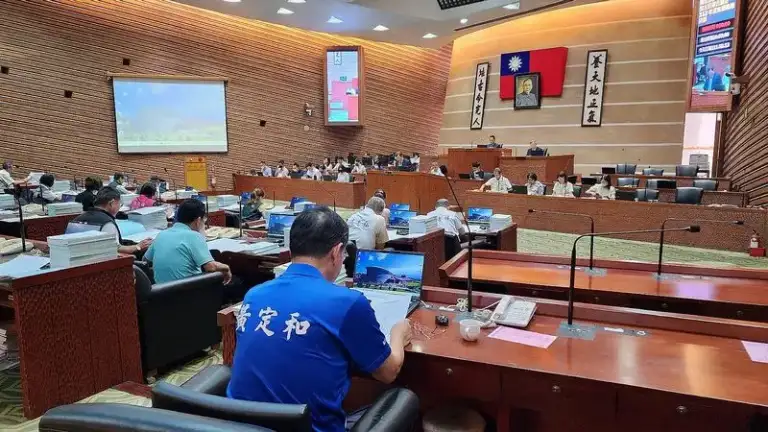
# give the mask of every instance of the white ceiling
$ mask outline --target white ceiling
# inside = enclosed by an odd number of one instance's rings
[[[370,40],[437,48],[460,36],[543,7],[567,7],[604,0],[496,0],[486,0],[474,4],[441,11],[437,0],[308,0],[302,4],[290,3],[286,0],[242,0],[238,2],[219,0],[175,0],[181,3],[228,14],[311,30],[364,38]],[[507,10],[503,6],[520,1],[520,10]],[[290,15],[277,15],[279,8],[285,8],[295,12]],[[338,24],[326,23],[331,15],[344,21]],[[389,31],[380,32],[371,30],[379,24],[388,27]],[[423,39],[427,32],[438,36],[433,39]],[[459,24],[462,18],[468,18],[467,24]],[[493,20],[493,24],[476,25]]]

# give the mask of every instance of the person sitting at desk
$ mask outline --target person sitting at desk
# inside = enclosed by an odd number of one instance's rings
[[[529,143],[529,148],[527,151],[526,156],[545,156],[546,154],[546,150],[539,147],[538,146],[536,141],[532,139]]]
[[[489,143],[487,144],[487,148],[502,148],[502,144],[497,143],[495,135],[490,135],[489,138]]]
[[[263,177],[272,177],[273,173],[272,169],[266,162],[262,160],[260,166],[260,171]]]
[[[125,181],[125,175],[121,173],[115,173],[113,177],[113,181],[109,183],[108,187],[111,187],[116,190],[121,194],[128,194],[130,193],[123,185]]]
[[[290,171],[289,176],[299,174],[299,175],[303,174],[302,170],[300,168],[299,164],[296,162],[294,162]]]
[[[616,189],[612,186],[611,181],[611,175],[603,175],[599,184],[596,184],[586,191],[585,193],[590,196],[594,196],[600,199],[604,199],[615,200]]]
[[[435,209],[427,214],[427,216],[436,216],[438,227],[444,229],[445,234],[457,237],[466,233],[466,230],[457,212],[449,210],[449,201],[446,199],[439,199],[436,204]]]
[[[311,163],[307,163],[305,172],[303,176],[304,179],[317,180],[322,180],[322,176],[323,176],[322,172]]]
[[[348,183],[351,182],[351,177],[350,172],[351,170],[347,167],[342,167],[339,172],[336,179],[337,182],[344,182]]]
[[[554,183],[552,196],[559,197],[566,197],[573,198],[574,196],[573,184],[567,181],[567,173],[564,171],[559,171],[557,179],[555,183]]]
[[[488,190],[494,192],[502,192],[506,193],[510,190],[512,186],[508,179],[503,176],[499,167],[494,169],[494,176],[481,186],[480,191]]]
[[[444,175],[438,165],[438,162],[434,161],[431,163],[431,167],[429,173],[429,174],[441,176],[445,176]]]
[[[54,175],[48,173],[41,176],[39,182],[39,186],[34,189],[32,197],[33,202],[38,204],[49,203],[56,201],[58,199],[51,189],[54,185],[55,179]]]
[[[87,177],[85,180],[85,190],[81,192],[76,196],[75,201],[81,203],[83,207],[83,211],[88,211],[93,209],[96,196],[103,183],[101,180],[93,177]]]
[[[252,288],[246,295],[238,316],[236,332],[237,342],[231,376],[226,393],[231,399],[282,404],[307,404],[314,431],[344,431],[346,425],[352,426],[341,405],[351,384],[350,372],[356,370],[388,385],[395,380],[404,362],[404,349],[411,341],[411,328],[408,320],[401,320],[392,327],[388,344],[370,304],[362,293],[333,283],[343,268],[344,251],[348,240],[347,226],[339,215],[324,206],[303,212],[297,216],[291,228],[290,245],[292,263],[280,277]]]
[[[275,177],[280,178],[288,178],[290,177],[290,173],[285,164],[284,160],[280,160],[278,163],[277,168],[275,175]]]
[[[381,214],[386,207],[385,200],[375,196],[370,198],[364,209],[352,215],[347,221],[349,228],[349,239],[355,241],[358,249],[383,249],[387,241],[389,240],[387,230],[387,222]]]
[[[377,189],[374,193],[373,197],[378,197],[385,201],[385,207],[383,210],[381,214],[385,221],[387,223],[390,219],[390,209],[386,207],[386,192],[382,189]]]
[[[16,184],[20,184],[25,182],[25,180],[14,180],[11,175],[13,167],[13,163],[10,161],[5,161],[2,166],[2,169],[0,169],[0,192],[5,189],[13,189]]]
[[[473,180],[484,180],[485,173],[482,171],[480,162],[475,161],[472,165],[472,170],[470,174],[470,178]]]
[[[366,169],[364,165],[362,164],[360,160],[356,160],[354,165],[352,169],[352,174],[360,174],[365,175],[366,173]]]
[[[330,158],[326,157],[323,159],[323,163],[319,167],[322,172],[323,175],[332,175],[333,166],[331,165]]]
[[[144,256],[145,260],[153,262],[153,269],[156,283],[163,283],[183,279],[201,274],[205,272],[220,272],[224,274],[225,284],[231,282],[232,276],[229,266],[218,262],[213,259],[205,240],[206,209],[204,204],[196,199],[187,199],[180,204],[177,211],[176,220],[172,227],[160,232]]]
[[[265,192],[260,188],[255,188],[252,192],[248,201],[242,206],[242,215],[243,221],[251,221],[263,219],[262,207],[263,203],[263,199],[265,196]],[[272,207],[265,209],[268,210]]]
[[[527,178],[526,187],[527,185],[527,194],[532,195],[543,196],[545,191],[545,187],[542,183],[538,181],[536,173],[530,172],[532,173],[528,173]]]
[[[103,187],[98,193],[95,198],[93,208],[81,214],[71,221],[74,223],[79,223],[98,227],[98,231],[112,233],[116,234],[116,239],[118,246],[118,252],[124,254],[133,254],[144,250],[152,244],[152,240],[146,239],[135,245],[123,246],[120,230],[115,221],[115,215],[118,213],[121,206],[121,194],[114,189],[109,187]]]
[[[145,183],[140,188],[138,196],[131,201],[130,205],[130,209],[134,210],[147,207],[151,207],[155,205],[154,196],[155,198],[156,191],[155,187],[150,183]]]
[[[418,171],[420,167],[420,154],[417,152],[413,152],[413,154],[411,158],[410,159],[411,164],[413,167],[413,171]]]

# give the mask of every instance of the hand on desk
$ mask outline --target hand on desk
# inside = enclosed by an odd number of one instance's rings
[[[405,319],[396,324],[392,327],[390,337],[390,341],[393,342],[397,341],[401,343],[403,348],[411,343],[412,335],[412,329],[410,321],[411,320]]]
[[[152,243],[152,239],[148,239],[150,238],[140,241],[138,245],[140,251],[146,250]]]

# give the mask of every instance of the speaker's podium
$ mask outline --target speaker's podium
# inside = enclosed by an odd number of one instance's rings
[[[499,167],[502,156],[508,156],[513,153],[505,149],[491,148],[450,148],[448,151],[448,171],[450,176],[455,177],[461,173],[470,173],[473,162],[479,162],[484,172],[491,172],[497,167]]]
[[[550,184],[557,180],[557,175],[560,171],[564,171],[569,175],[574,174],[574,155],[541,156],[504,156],[500,158],[500,166],[504,174],[512,183],[519,184],[525,183],[528,173],[536,173],[538,180],[543,183]]]

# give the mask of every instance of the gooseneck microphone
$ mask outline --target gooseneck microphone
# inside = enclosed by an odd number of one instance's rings
[[[22,241],[22,253],[25,253],[27,251],[26,246],[26,233],[24,220],[23,215],[23,207],[21,202],[21,198],[22,192],[21,188],[17,183],[13,190],[13,194],[15,199],[18,206],[18,211],[20,226],[20,237]]]
[[[561,215],[580,217],[589,218],[591,222],[590,234],[595,234],[595,225],[594,218],[591,216],[586,214],[578,213],[558,212],[541,210],[529,209],[528,212],[531,213],[554,214]],[[589,268],[593,270],[594,250],[594,236],[592,236],[590,240],[590,255]]]
[[[333,202],[333,211],[336,212],[336,199],[335,194],[331,194],[322,184],[322,182],[321,180],[318,184],[322,190],[332,198]]]
[[[688,219],[672,218],[668,218],[663,221],[661,227],[661,231],[659,245],[659,254],[657,264],[657,276],[661,276],[662,270],[663,250],[665,238],[664,236],[665,228],[667,222],[671,221],[688,222],[686,223],[695,222],[714,223],[734,225],[738,225],[743,226],[745,222],[741,220],[723,221],[719,220],[703,219]]]
[[[163,168],[167,178],[172,182],[174,190],[175,199],[178,200],[178,191],[177,186],[174,179],[170,177],[167,167],[165,167]]]
[[[619,231],[585,234],[578,236],[574,242],[571,254],[570,273],[570,278],[568,296],[568,316],[567,320],[568,326],[573,326],[573,306],[575,294],[575,280],[576,258],[576,249],[578,241],[585,237],[608,237],[613,235],[626,234],[635,234],[658,233],[662,234],[666,231],[672,232],[675,231],[685,231],[695,233],[700,232],[700,228],[697,224],[682,228],[669,228],[642,230]]]
[[[447,167],[443,164],[440,168],[441,172],[445,178],[453,197],[457,204],[457,205],[467,227],[469,236],[468,249],[467,286],[467,312],[472,313],[472,294],[473,296],[472,279],[473,253],[473,241],[470,224],[469,224],[461,202],[459,201],[447,172]]]

